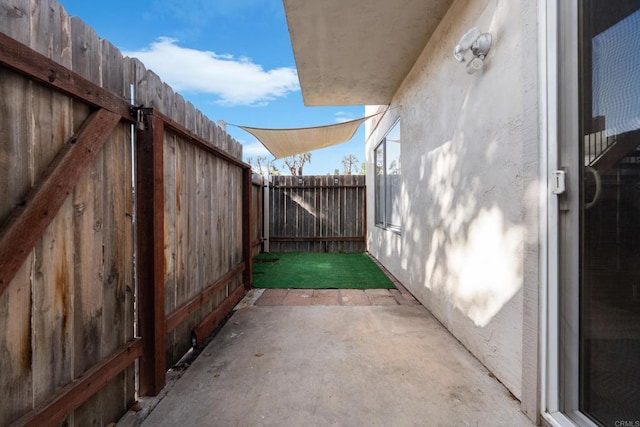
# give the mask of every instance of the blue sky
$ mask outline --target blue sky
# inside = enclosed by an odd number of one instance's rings
[[[95,30],[99,37],[109,40],[125,54],[138,57],[151,69],[212,120],[254,127],[277,128],[304,127],[330,124],[361,117],[364,112],[363,106],[317,107],[305,107],[301,96],[282,0],[153,0],[143,3],[120,0],[98,2],[83,0],[59,0],[69,14],[80,18]],[[341,160],[345,155],[354,154],[360,161],[364,161],[364,125],[362,125],[352,140],[341,145],[312,152],[311,163],[304,167],[305,175],[324,175],[342,167]],[[273,158],[253,136],[236,127],[228,126],[227,131],[243,145],[244,156],[266,155],[269,159]],[[275,163],[284,174],[289,174],[280,160]]]

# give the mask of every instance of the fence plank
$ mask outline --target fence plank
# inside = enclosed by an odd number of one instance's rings
[[[56,390],[73,380],[73,296],[74,292],[73,233],[73,198],[67,197],[57,214],[51,213],[53,219],[39,239],[35,247],[35,257],[32,292],[34,310],[32,319],[33,371],[33,404],[38,405],[50,397]],[[33,126],[33,154],[34,176],[40,176],[73,133],[72,102],[68,97],[40,84],[32,84],[31,93],[33,116],[38,118],[37,125]],[[32,5],[32,27],[31,48],[65,66],[71,66],[71,46],[68,16],[62,7],[54,2],[39,2]]]
[[[130,126],[121,124],[114,131],[104,149],[103,177],[104,181],[103,206],[105,207],[103,253],[104,276],[103,281],[103,330],[111,329],[111,333],[103,335],[101,350],[102,357],[106,357],[133,337],[133,330],[130,318],[133,314],[126,302],[127,285],[133,285],[125,282],[126,273],[131,265],[124,256],[133,242],[126,239],[127,229],[131,224],[127,217],[126,195],[132,191],[131,175],[127,176],[126,172],[127,158],[130,154],[131,134]],[[106,40],[102,40],[102,56],[101,77],[103,88],[126,99],[130,80],[128,68],[125,80],[125,62],[119,50]],[[102,393],[109,398],[103,400],[104,413],[118,416],[126,411],[128,402],[134,399],[134,380],[131,369],[117,376],[107,385]]]
[[[25,199],[24,206],[15,210],[4,224],[0,233],[0,294],[4,291],[37,242],[39,237],[51,222],[83,172],[99,154],[103,144],[119,120],[119,116],[105,110],[99,110],[90,116],[78,132],[65,145],[60,153],[43,174],[40,181]],[[16,248],[16,241],[21,243]]]
[[[3,403],[0,407],[0,421],[3,425],[15,419],[28,411],[32,404],[32,365],[31,324],[32,306],[29,288],[32,263],[28,262],[23,265],[9,290],[0,297],[0,365],[3,373],[0,377],[0,389],[3,393]]]
[[[101,337],[104,333],[103,320],[103,295],[102,290],[104,274],[102,259],[102,248],[104,228],[104,210],[102,188],[104,156],[101,152],[80,179],[74,190],[74,206],[75,210],[74,225],[74,259],[75,271],[74,282],[79,285],[74,290],[74,360],[74,377],[91,368],[101,357]],[[81,425],[101,424],[102,410],[99,397],[94,397],[74,413],[74,423]]]
[[[246,260],[246,267],[243,276],[244,287],[248,290],[251,288],[252,282],[252,265],[251,261],[252,243],[252,237],[251,230],[255,215],[253,214],[252,203],[252,173],[251,169],[246,169],[243,171],[242,184],[243,189],[242,194],[242,209],[243,213],[242,220],[242,243],[243,259]]]
[[[202,237],[202,257],[199,261],[203,263],[202,272],[203,281],[209,281],[215,276],[213,270],[212,259],[213,253],[212,226],[211,200],[214,196],[212,177],[212,171],[211,167],[214,157],[208,154],[203,156],[202,169],[202,230],[199,232]],[[210,133],[213,129],[210,122],[207,126],[207,137],[211,139]],[[206,313],[210,311],[210,301],[207,301]]]
[[[196,191],[197,153],[193,144],[185,144],[183,148],[183,166],[185,173],[185,180],[182,185],[185,191],[185,206],[188,208],[184,211],[185,243],[185,265],[183,286],[178,297],[178,304],[182,305],[187,301],[190,295],[195,294],[198,284],[197,248],[197,198]],[[195,133],[197,119],[196,110],[192,103],[187,102],[185,110],[185,125],[191,132]],[[182,336],[188,335],[186,328]]]
[[[104,236],[104,227],[103,170],[104,154],[101,150],[96,156],[76,185],[74,193],[75,215],[74,237],[75,243],[75,265],[79,266],[75,273],[75,282],[79,284],[74,293],[74,324],[79,326],[74,330],[74,376],[80,375],[101,360],[100,340],[103,330],[102,286],[104,275],[102,260],[102,247]],[[100,65],[101,61],[100,42],[95,32],[77,17],[71,17],[72,61],[73,72],[99,86],[101,82]],[[89,425],[101,423],[102,408],[100,398],[95,396],[73,414],[73,423]],[[79,102],[74,109],[74,123],[81,123],[89,113],[89,108]]]
[[[74,191],[75,218],[74,237],[75,244],[74,261],[76,268],[74,280],[78,285],[74,293],[74,332],[74,377],[88,370],[102,359],[101,338],[104,328],[103,318],[104,314],[103,299],[104,264],[102,254],[105,231],[104,226],[105,215],[103,178],[104,174],[104,153],[101,149],[78,182]],[[76,17],[71,17],[72,49],[72,69],[78,75],[97,85],[101,85],[101,43],[93,29]],[[97,394],[73,413],[73,423],[79,425],[103,424],[103,397]],[[90,113],[90,109],[84,104],[74,103],[74,124],[82,123]]]
[[[225,210],[226,206],[224,194],[225,187],[226,185],[224,181],[224,162],[217,162],[216,175],[217,213],[216,221],[217,249],[217,263],[218,275],[225,271],[224,258],[225,230]],[[220,302],[217,300],[216,305]]]
[[[165,304],[165,316],[169,315],[176,308],[176,293],[177,289],[176,282],[176,226],[175,222],[176,214],[176,180],[175,176],[177,143],[175,134],[171,132],[164,132],[164,163],[163,167],[164,183],[164,257],[165,261],[164,274]],[[166,113],[172,117],[184,117],[184,100],[169,87],[163,84],[163,91],[164,105],[167,110]],[[171,360],[171,352],[166,349],[173,349],[175,342],[175,332],[171,331],[165,335],[165,356],[167,362]],[[152,85],[150,90],[157,90]]]
[[[165,193],[164,206],[165,215],[164,220],[164,245],[165,251],[164,255],[165,263],[164,279],[165,293],[165,314],[168,315],[174,311],[177,306],[176,299],[176,286],[177,252],[178,250],[176,238],[177,228],[176,222],[177,214],[177,197],[179,197],[176,188],[176,137],[171,133],[165,131],[164,140],[164,189]],[[173,348],[175,337],[175,332],[171,331],[166,336],[166,341],[165,346]],[[166,360],[170,360],[169,354]]]
[[[364,208],[364,176],[355,176],[334,176],[274,177],[274,184],[270,189],[271,216],[270,221],[270,240],[273,244],[270,250],[275,251],[297,251],[360,252],[364,251],[364,217],[361,212]]]
[[[186,239],[185,246],[185,281],[178,299],[180,306],[188,301],[192,295],[197,294],[199,289],[198,240],[197,235],[199,231],[198,226],[198,197],[196,193],[197,183],[197,159],[199,152],[193,144],[185,144],[184,149],[186,178],[184,184],[187,208],[185,212],[186,227],[185,232]],[[176,362],[191,346],[190,333],[191,329],[198,320],[192,318],[180,325],[177,330],[177,352],[174,357]],[[195,108],[192,104],[187,103],[185,114],[185,122],[195,133],[197,126],[197,116]]]
[[[322,207],[324,213],[323,224],[321,231],[321,236],[325,236],[329,235],[330,226],[332,219],[333,211],[329,208],[333,205],[331,201],[332,192],[322,190],[323,196],[323,209]],[[329,178],[325,176],[322,181],[322,188],[326,188]]]
[[[201,260],[204,264],[203,273],[204,280],[210,283],[212,278],[221,277],[216,274],[216,267],[214,263],[215,251],[214,235],[215,225],[215,217],[213,211],[214,199],[216,198],[214,177],[215,172],[214,165],[217,159],[214,156],[206,155],[204,165],[204,187],[205,199],[203,207],[205,215],[204,216],[203,232],[204,236],[203,249],[206,254],[205,259]],[[205,313],[209,313],[213,309],[214,295],[203,302],[201,310]],[[208,138],[211,142],[214,138],[215,130],[211,121],[208,125]]]
[[[0,384],[4,401],[0,406],[0,424],[7,424],[30,409],[32,394],[31,325],[32,305],[30,287],[31,268],[34,256],[30,254],[16,275],[6,292],[0,294]],[[0,66],[0,149],[0,201],[0,224],[21,201],[31,185],[30,157],[29,153],[32,146],[30,122],[31,112],[30,83],[26,78]],[[25,44],[30,43],[30,8],[28,0],[8,0],[3,3],[3,9],[0,15],[0,27],[3,32]]]
[[[193,146],[185,142],[182,138],[178,138],[178,161],[176,169],[176,175],[180,185],[180,209],[177,220],[179,226],[178,231],[179,253],[178,267],[176,271],[176,307],[179,307],[189,299],[190,286],[194,284],[190,277],[193,273],[192,262],[194,256],[192,252],[195,248],[192,244],[193,231],[190,223],[193,210],[192,178],[194,166],[191,162],[193,158],[194,150]],[[183,323],[177,327],[175,339],[171,352],[171,358],[166,360],[170,365],[178,361],[189,347],[189,341],[190,329],[188,324]],[[188,102],[185,107],[185,120],[190,114]]]
[[[218,194],[227,202],[222,204],[221,233],[222,238],[221,253],[221,271],[226,271],[229,267],[229,254],[233,247],[232,242],[233,235],[232,220],[233,210],[232,205],[238,201],[231,199],[230,189],[232,177],[230,174],[230,168],[227,163],[223,163],[220,171],[222,176],[221,177],[218,184]],[[224,296],[230,295],[227,292]]]
[[[180,138],[176,137],[175,142],[175,170],[172,179],[175,183],[175,217],[168,219],[175,224],[175,263],[173,297],[173,301],[172,312],[176,308],[180,306],[179,296],[184,285],[185,255],[185,216],[188,209],[185,194],[184,184],[186,179],[184,164],[184,142]],[[175,361],[177,350],[176,351],[177,342],[176,331],[171,338],[171,342],[167,343],[167,362]]]
[[[197,271],[195,289],[196,292],[201,292],[205,286],[208,278],[206,272],[208,262],[205,244],[206,235],[207,231],[205,223],[205,208],[208,202],[208,196],[205,189],[205,165],[209,154],[200,150],[196,150],[196,155],[195,174],[196,180],[195,184],[196,204],[196,227],[194,231],[197,247],[194,267]],[[200,112],[199,119],[202,125],[200,132],[203,131],[204,124],[202,119],[202,115]]]

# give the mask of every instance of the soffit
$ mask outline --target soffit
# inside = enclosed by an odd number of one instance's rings
[[[292,44],[305,105],[381,105],[388,104],[451,5],[451,0],[283,0]]]

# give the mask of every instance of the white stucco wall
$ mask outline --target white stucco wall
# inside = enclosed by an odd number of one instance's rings
[[[535,144],[537,85],[537,68],[528,55],[536,55],[536,12],[523,0],[460,0],[455,2],[394,97],[390,110],[380,120],[367,123],[367,134],[368,250],[390,270],[441,322],[520,399],[522,390],[523,290],[525,270],[535,271],[527,235],[527,209],[536,209],[526,202],[529,183],[525,170],[531,170],[531,161],[524,158],[530,144]],[[373,149],[399,116],[401,121],[402,207],[402,235],[375,227],[374,215]],[[452,56],[453,48],[462,34],[472,26],[493,33],[493,45],[482,71],[471,76]],[[379,107],[367,107],[368,115]]]

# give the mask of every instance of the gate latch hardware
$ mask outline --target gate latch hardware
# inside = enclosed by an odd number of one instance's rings
[[[147,116],[152,113],[153,109],[151,108],[145,108],[143,104],[138,107],[130,107],[130,114],[135,117],[136,125],[136,129],[143,131],[148,129],[146,124],[147,120]]]
[[[566,193],[566,172],[563,170],[555,170],[557,171],[552,171],[551,175],[551,190],[552,194],[559,195]]]

